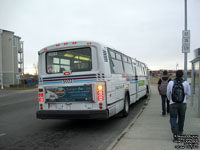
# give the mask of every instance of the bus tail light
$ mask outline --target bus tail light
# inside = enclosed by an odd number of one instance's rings
[[[40,92],[39,97],[44,97],[44,95],[45,94],[41,93]]]
[[[39,92],[38,96],[39,102],[44,102],[44,96],[43,89],[40,89],[38,90]]]
[[[39,98],[39,102],[44,102],[44,98]]]
[[[40,104],[40,110],[43,110],[43,104]]]
[[[99,103],[99,109],[103,109],[103,104],[101,103]]]
[[[104,99],[104,97],[102,96],[98,96],[98,100],[101,101],[105,100]]]
[[[97,88],[98,91],[102,91],[103,90],[103,86],[102,85],[98,85]]]
[[[97,85],[97,94],[98,98],[97,96],[98,101],[103,101],[104,100],[103,89],[103,85]]]
[[[39,92],[43,92],[43,89],[39,89]]]
[[[103,95],[103,91],[98,91],[97,94],[99,95]]]

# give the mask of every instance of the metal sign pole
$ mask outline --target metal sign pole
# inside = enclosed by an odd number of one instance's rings
[[[1,29],[0,32],[0,77],[1,83],[0,81],[1,85],[1,89],[4,89],[3,84],[3,61],[2,58],[3,60],[2,55],[3,51],[2,46],[2,35],[3,31]]]
[[[184,55],[184,80],[187,80],[187,53],[185,50]],[[187,31],[187,0],[185,0],[185,31]]]

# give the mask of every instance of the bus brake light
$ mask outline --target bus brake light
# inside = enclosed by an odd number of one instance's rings
[[[64,72],[64,75],[70,75],[70,72]]]
[[[99,103],[99,108],[102,109],[103,109],[103,104],[101,103]]]
[[[104,97],[102,96],[98,96],[98,100],[101,101],[105,100],[104,99]]]
[[[98,91],[97,94],[99,95],[103,95],[103,91]]]
[[[41,93],[40,92],[39,97],[44,97],[44,95],[45,94]]]
[[[44,102],[44,98],[39,98],[39,102]]]

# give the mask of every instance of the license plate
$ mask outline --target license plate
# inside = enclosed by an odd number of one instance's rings
[[[57,104],[57,109],[63,109],[63,104]]]
[[[49,109],[57,109],[57,108],[56,104],[49,104]]]
[[[63,104],[49,104],[49,109],[63,109]]]

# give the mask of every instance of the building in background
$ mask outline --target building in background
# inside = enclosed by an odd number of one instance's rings
[[[156,77],[161,77],[163,74],[164,69],[160,69],[162,70],[152,70],[151,72],[151,76]],[[175,78],[176,74],[176,71],[178,70],[166,70],[168,71],[168,75],[173,78]],[[191,70],[188,70],[187,73],[188,77],[191,77]]]
[[[194,111],[195,109],[195,113],[196,111],[198,115],[200,118],[200,48],[196,49],[194,51],[195,58],[191,61],[192,65],[192,92],[191,104],[193,108]]]
[[[18,36],[14,35],[14,32],[0,29],[0,84],[1,88],[6,87],[10,87],[11,85],[15,85],[20,84],[20,79],[21,77],[24,73],[24,61],[23,42],[22,43],[21,38]]]

